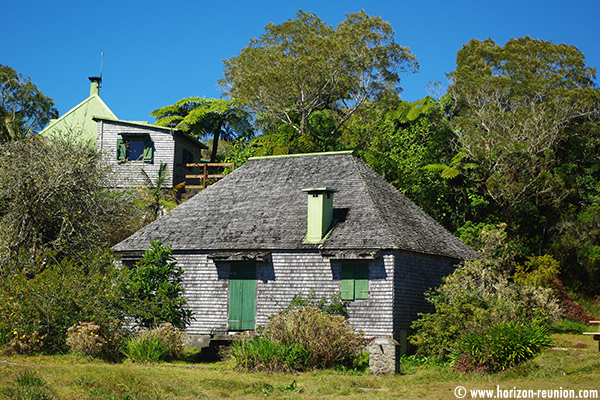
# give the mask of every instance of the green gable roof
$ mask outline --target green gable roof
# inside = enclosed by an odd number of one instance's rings
[[[97,122],[92,119],[95,117],[107,118],[117,120],[116,116],[97,94],[91,94],[90,96],[56,120],[52,120],[46,128],[39,132],[39,135],[50,138],[59,138],[57,137],[71,138],[94,147],[95,149],[97,134]]]

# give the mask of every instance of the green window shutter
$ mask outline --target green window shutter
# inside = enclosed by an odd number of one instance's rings
[[[152,138],[148,137],[144,139],[143,162],[151,162],[153,158],[153,143]]]
[[[123,139],[121,138],[117,140],[117,153],[116,151],[117,157],[117,161],[125,161],[126,157],[126,145]]]
[[[354,299],[368,299],[368,264],[355,264],[354,267]]]
[[[341,296],[342,300],[354,300],[354,265],[341,265]]]

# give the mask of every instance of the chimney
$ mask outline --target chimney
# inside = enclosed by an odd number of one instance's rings
[[[307,234],[304,239],[304,243],[321,243],[324,239],[332,224],[333,218],[333,193],[340,191],[326,186],[322,188],[310,188],[301,190],[308,193]]]
[[[87,79],[89,79],[91,83],[90,88],[90,96],[94,95],[99,95],[99,91],[101,87],[102,78],[100,77],[90,77]]]

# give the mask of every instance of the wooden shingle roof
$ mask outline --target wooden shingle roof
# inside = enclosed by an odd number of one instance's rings
[[[388,183],[367,165],[349,152],[339,152],[292,156],[252,158],[241,167],[164,216],[115,246],[116,252],[139,252],[148,248],[151,241],[159,240],[177,251],[254,251],[320,249],[327,250],[374,250],[397,249],[461,259],[477,258],[476,253],[454,236]],[[302,244],[307,228],[307,195],[302,189],[312,187],[331,187],[340,191],[334,195],[334,216],[338,221],[322,244]]]

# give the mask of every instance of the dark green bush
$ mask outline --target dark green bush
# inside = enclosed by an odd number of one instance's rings
[[[145,253],[141,260],[131,267],[124,266],[122,271],[124,276],[120,290],[124,300],[125,313],[132,318],[135,325],[142,328],[155,328],[164,322],[168,322],[178,328],[182,329],[191,322],[192,312],[186,305],[188,300],[183,296],[185,291],[183,281],[184,270],[179,267],[173,258],[171,247],[163,247],[160,242],[152,242],[150,247]]]
[[[456,369],[460,372],[469,372],[473,371],[486,372],[498,372],[514,367],[532,358],[543,349],[552,346],[553,342],[551,338],[549,329],[545,325],[526,324],[515,322],[501,322],[480,333],[475,333],[462,337],[458,344],[458,352],[455,356],[456,360]]]

